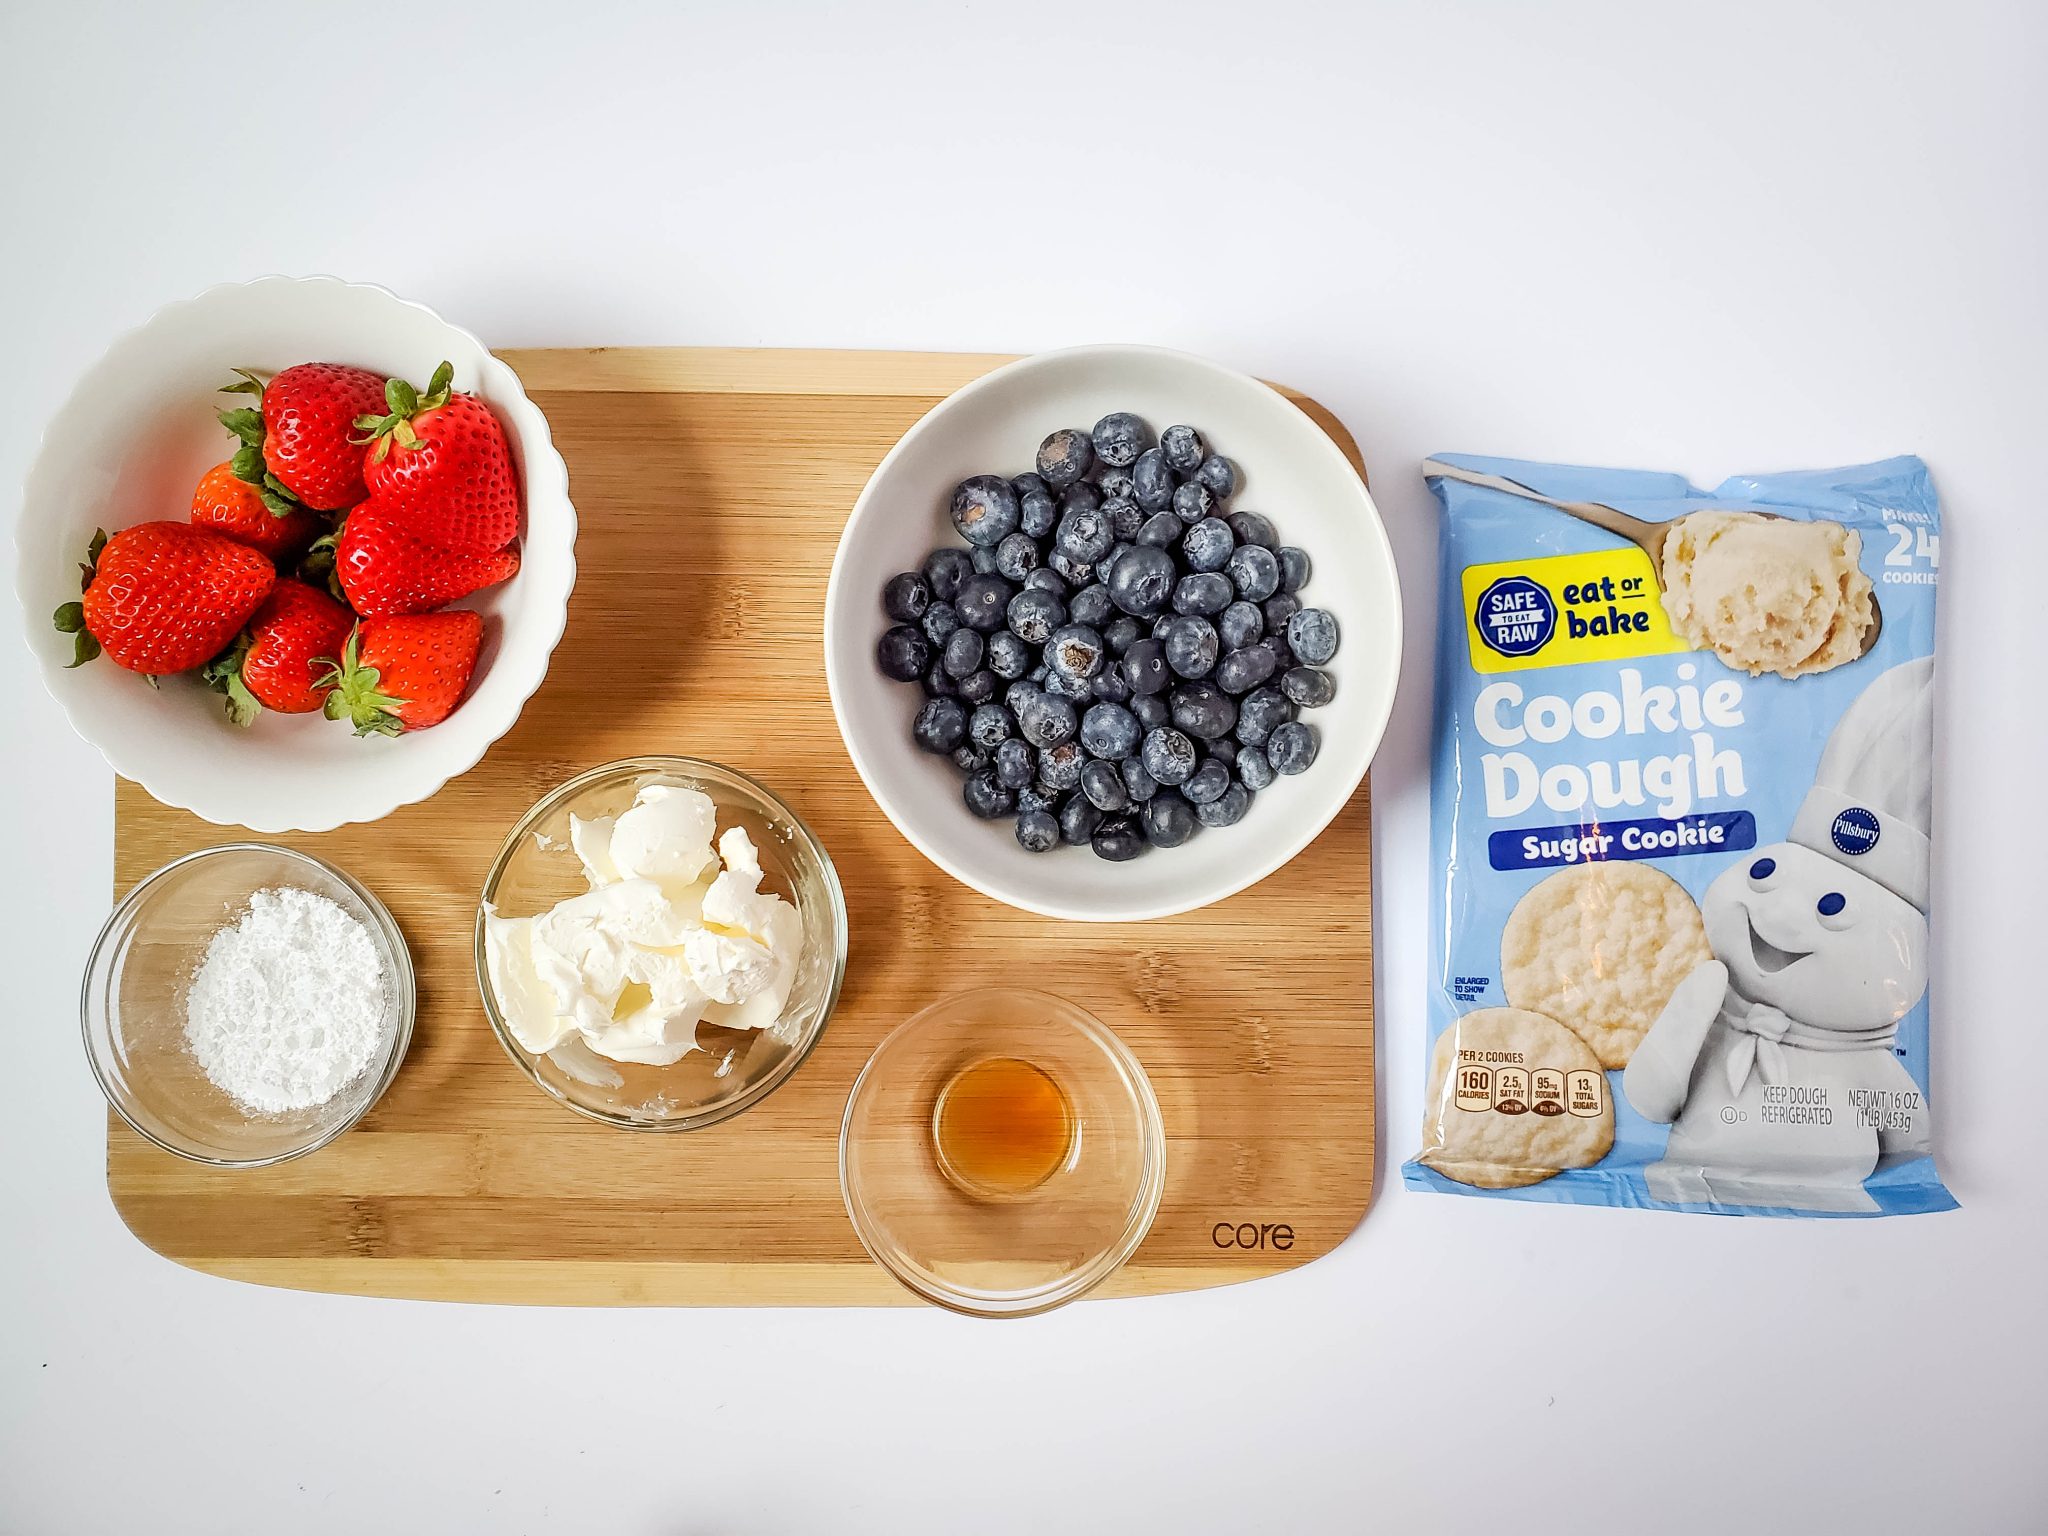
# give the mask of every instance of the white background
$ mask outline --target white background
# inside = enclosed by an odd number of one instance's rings
[[[604,7],[34,5],[0,2],[0,483],[19,484],[46,413],[116,331],[215,281],[283,270],[373,279],[434,304],[493,344],[698,343],[1005,350],[1129,338],[1193,348],[1313,392],[1356,431],[1405,570],[1410,649],[1401,705],[1376,768],[1382,1141],[1379,1203],[1340,1252],[1292,1276],[1208,1295],[1082,1306],[1025,1326],[974,1325],[932,1311],[520,1311],[326,1298],[244,1288],[181,1271],[135,1243],[104,1195],[100,1105],[75,1039],[75,981],[110,894],[110,777],[15,662],[0,762],[8,1095],[0,1151],[0,1531],[1301,1531],[2040,1529],[2048,1518],[2041,1271],[2048,1254],[2048,1059],[2039,986],[2043,462],[2048,21],[2030,4],[1189,6],[1056,12],[1015,4]],[[1940,1158],[1964,1211],[1874,1223],[1735,1221],[1410,1196],[1393,1173],[1418,1135],[1433,518],[1415,464],[1440,449],[1726,473],[1924,453],[1946,498],[1935,1017]]]

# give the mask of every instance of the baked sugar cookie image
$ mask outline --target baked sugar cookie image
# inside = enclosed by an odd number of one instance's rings
[[[1506,1189],[1535,1185],[1566,1170],[1587,1167],[1600,1161],[1613,1145],[1614,1117],[1607,1081],[1591,1048],[1573,1032],[1541,1013],[1511,1007],[1476,1010],[1451,1023],[1436,1040],[1425,1107],[1424,1146],[1418,1160],[1446,1178],[1479,1188]]]
[[[1566,867],[1530,888],[1513,907],[1502,934],[1501,975],[1508,1004],[1555,1018],[1584,1040],[1605,1069],[1623,1069],[1681,981],[1711,956],[1699,907],[1677,882],[1646,863],[1605,860]]]
[[[1696,648],[1712,651],[1731,667],[1755,677],[1769,672],[1788,679],[1829,670],[1861,657],[1876,619],[1872,581],[1860,570],[1861,535],[1837,522],[1797,520],[1745,512],[1702,511],[1684,516],[1671,527],[1662,547],[1663,604],[1675,632]]]

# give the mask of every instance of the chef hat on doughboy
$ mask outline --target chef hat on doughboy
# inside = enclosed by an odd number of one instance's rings
[[[1813,850],[1869,877],[1925,912],[1929,907],[1932,780],[1933,657],[1928,656],[1895,667],[1879,675],[1843,713],[1821,754],[1814,785],[1794,818],[1788,841]]]

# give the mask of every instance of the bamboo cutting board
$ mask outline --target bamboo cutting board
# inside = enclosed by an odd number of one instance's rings
[[[1140,1295],[1200,1288],[1271,1274],[1323,1255],[1355,1228],[1371,1197],[1374,1131],[1368,789],[1293,863],[1238,898],[1181,918],[1131,925],[1066,925],[994,904],[928,864],[878,812],[850,766],[825,698],[820,637],[826,575],[845,515],[881,455],[938,399],[1007,359],[965,355],[642,349],[505,353],[542,409],[568,462],[580,520],[578,588],[546,684],[480,765],[433,797],[374,824],[279,839],[343,866],[382,897],[407,935],[420,982],[417,1030],[397,1082],[355,1131],[314,1155],[269,1169],[217,1172],[155,1150],[110,1116],[107,1172],[114,1205],[142,1242],[177,1262],[220,1276],[319,1291],[473,1301],[582,1304],[872,1304],[910,1301],[859,1249],[837,1190],[836,1133],[850,1083],[884,1032],[933,1000],[970,986],[1030,975],[1086,1005],[1128,1042],[1152,1076],[1169,1134],[1167,1193],[1147,1242],[1098,1295]],[[483,1016],[469,956],[477,892],[504,833],[538,796],[586,766],[641,753],[682,753],[731,763],[773,786],[818,834],[839,867],[852,923],[846,986],[817,1050],[785,1086],[739,1118],[693,1134],[630,1133],[584,1121],[538,1091],[507,1059]],[[117,786],[116,893],[172,857],[238,835],[163,806],[125,780]],[[1325,410],[1293,396],[1357,464],[1356,444]],[[774,701],[771,730],[757,698],[764,682]]]

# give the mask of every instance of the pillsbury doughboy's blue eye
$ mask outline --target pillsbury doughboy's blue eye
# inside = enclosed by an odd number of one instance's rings
[[[1757,859],[1750,867],[1748,873],[1751,879],[1756,880],[1768,879],[1775,872],[1776,864],[1774,859],[1766,857]]]
[[[1824,916],[1833,916],[1842,912],[1846,905],[1846,898],[1839,893],[1830,892],[1821,896],[1816,904],[1818,912]]]

